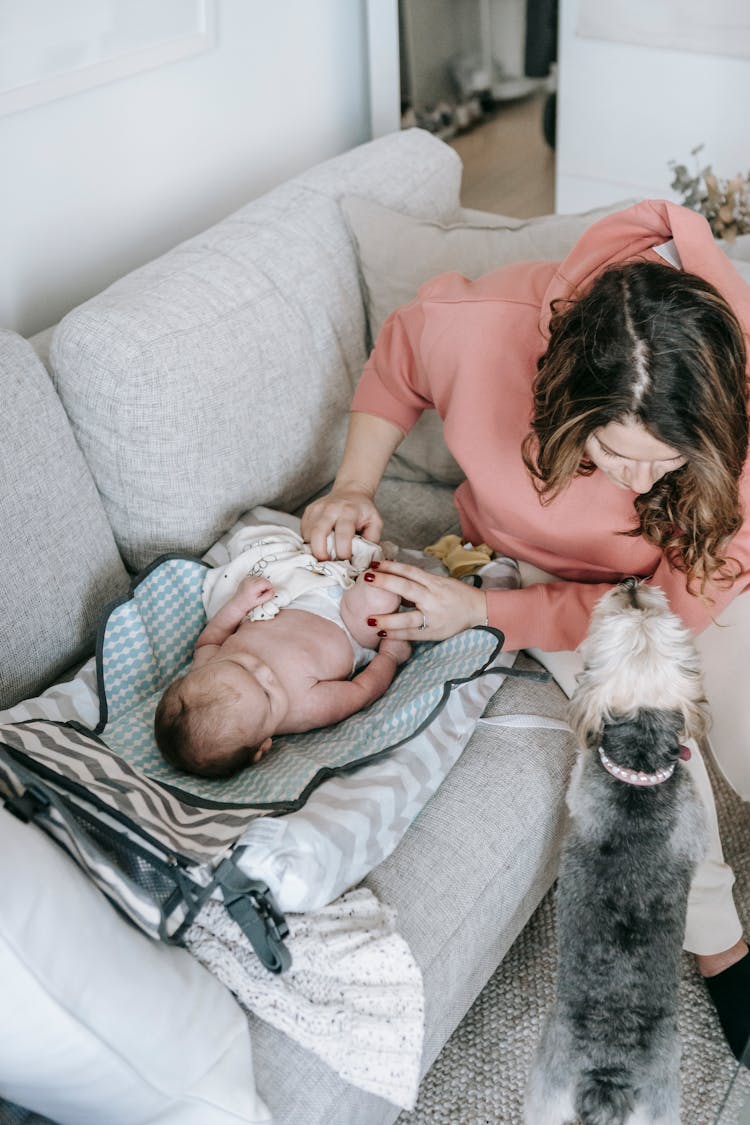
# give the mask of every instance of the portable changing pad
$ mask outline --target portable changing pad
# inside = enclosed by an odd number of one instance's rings
[[[160,557],[136,579],[129,595],[114,604],[100,626],[97,648],[100,718],[95,733],[133,768],[175,791],[185,800],[206,801],[212,805],[249,806],[256,810],[289,811],[303,804],[308,794],[328,776],[360,766],[411,739],[438,715],[453,689],[489,669],[502,647],[502,634],[490,628],[470,629],[442,642],[418,644],[411,659],[401,667],[385,695],[364,710],[332,726],[300,734],[276,736],[272,750],[258,764],[227,779],[203,779],[175,769],[160,756],[153,734],[154,712],[163,691],[190,664],[196,639],[206,623],[201,594],[207,564],[188,556],[168,555]]]

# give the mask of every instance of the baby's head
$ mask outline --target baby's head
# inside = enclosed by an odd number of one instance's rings
[[[198,669],[192,669],[172,683],[160,700],[155,715],[155,735],[157,744],[163,756],[170,764],[183,771],[209,778],[224,778],[258,762],[270,748],[273,730],[269,729],[269,718],[262,700],[256,710],[253,683],[239,684],[231,669],[207,665]]]

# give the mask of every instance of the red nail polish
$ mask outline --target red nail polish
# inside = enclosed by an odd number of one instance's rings
[[[377,632],[378,637],[385,638],[387,635],[387,631],[385,630],[381,630]]]
[[[377,619],[373,617],[369,617],[368,619],[367,617],[367,625],[373,627],[377,625]]]
[[[374,574],[368,571],[364,575],[364,582],[373,582],[375,578]]]
[[[378,569],[380,565],[380,561],[372,561],[370,565],[371,565],[372,569]]]

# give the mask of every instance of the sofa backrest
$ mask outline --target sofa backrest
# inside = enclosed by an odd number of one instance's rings
[[[351,193],[419,217],[441,217],[458,208],[461,165],[452,149],[423,131],[413,130],[384,137],[325,163],[271,191],[217,225],[133,273],[69,314],[55,330],[51,351],[53,377],[78,442],[90,466],[121,552],[129,567],[138,570],[163,551],[178,549],[201,554],[241,512],[259,503],[293,511],[332,479],[340,459],[351,395],[366,358],[366,326],[355,251],[337,200]]]
[[[0,515],[3,531],[0,541],[0,708],[8,707],[42,689],[57,674],[88,653],[104,606],[127,589],[128,579],[94,483],[45,368],[29,343],[10,331],[0,331],[0,392],[2,399],[2,441],[0,445]]]

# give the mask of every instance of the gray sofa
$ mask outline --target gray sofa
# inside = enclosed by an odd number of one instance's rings
[[[244,511],[259,503],[297,513],[332,480],[343,446],[349,401],[367,353],[373,305],[362,240],[347,224],[338,201],[344,195],[382,206],[432,231],[448,264],[468,272],[456,230],[478,246],[507,235],[507,256],[545,256],[555,238],[563,251],[587,222],[550,219],[527,225],[459,211],[460,162],[451,148],[414,129],[365,145],[292,180],[95,296],[32,344],[7,331],[0,333],[4,437],[0,453],[2,536],[0,571],[0,709],[40,692],[91,654],[101,608],[126,590],[130,576],[165,550],[201,554]],[[565,732],[479,728],[453,770],[397,848],[365,881],[381,901],[391,905],[425,978],[426,1022],[423,1068],[426,1072],[554,879],[572,741]],[[252,1016],[247,1075],[279,1125],[385,1125],[398,1117],[398,1107],[346,1084],[318,1059]],[[390,469],[378,496],[388,539],[420,548],[458,526],[452,502],[453,467],[436,449],[441,437],[428,425]],[[45,837],[34,835],[34,870],[25,877],[27,826],[14,826],[12,871],[0,872],[5,887],[0,916],[9,911],[8,877],[48,898],[59,883],[60,864],[73,866]],[[565,700],[557,685],[507,679],[488,710],[564,716]],[[0,1093],[60,1122],[97,1120],[76,1103],[76,1088],[36,1097],[0,1067]],[[161,1115],[134,1108],[101,1115],[100,1121],[203,1122],[256,1119],[170,1106],[167,1091]],[[163,947],[161,966],[184,961],[184,951]],[[163,1034],[179,1041],[184,1013]],[[101,899],[111,926],[128,928]],[[410,251],[403,247],[404,272],[416,267]],[[60,956],[57,940],[49,931],[49,957]],[[30,899],[28,927],[41,906]],[[123,971],[112,952],[111,977]],[[158,977],[149,994],[159,1007]],[[76,919],[63,911],[74,934]]]

